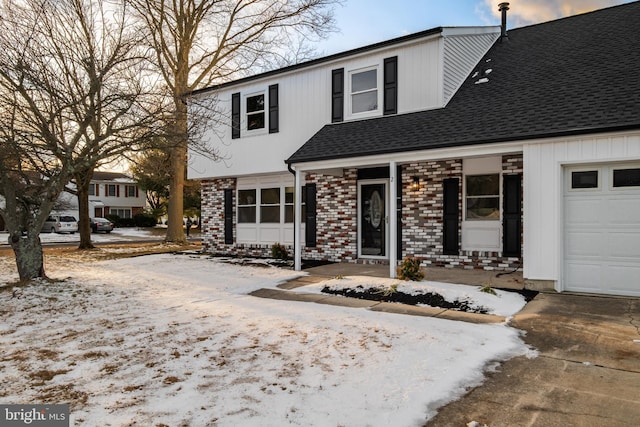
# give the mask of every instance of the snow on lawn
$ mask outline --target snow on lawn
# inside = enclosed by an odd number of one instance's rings
[[[0,344],[2,348],[0,400],[4,403],[71,403],[72,424],[78,426],[166,425],[215,426],[389,426],[419,426],[442,405],[461,396],[468,387],[481,383],[484,369],[499,360],[532,353],[521,340],[518,331],[505,324],[483,325],[300,302],[260,299],[245,294],[260,287],[272,287],[298,274],[288,270],[230,265],[205,256],[164,254],[105,261],[48,265],[49,276],[66,280],[50,283],[37,283],[0,292]],[[0,268],[0,286],[17,279],[16,272]]]
[[[447,301],[452,302],[456,301],[467,302],[471,308],[485,308],[488,314],[503,316],[511,316],[518,312],[525,306],[526,302],[523,296],[518,293],[494,289],[495,295],[481,291],[482,287],[476,286],[462,285],[428,281],[415,282],[362,276],[349,276],[342,278],[337,278],[296,289],[300,292],[322,293],[322,289],[326,287],[333,290],[353,289],[363,291],[370,288],[376,288],[393,292],[400,292],[412,295],[432,293],[441,295]]]
[[[119,240],[137,240],[160,239],[164,236],[153,232],[153,229],[148,228],[128,227],[116,228],[110,233],[91,233],[91,239],[93,243],[106,243]],[[41,243],[45,244],[50,243],[71,243],[80,241],[80,237],[79,233],[52,233],[46,232],[39,234]],[[8,233],[0,231],[0,245],[8,245]]]

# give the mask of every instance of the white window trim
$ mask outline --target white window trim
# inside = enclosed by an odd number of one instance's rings
[[[236,189],[236,201],[238,200],[238,191],[243,190],[256,190],[256,223],[240,223],[236,222],[237,238],[237,243],[244,244],[259,244],[263,245],[277,243],[293,245],[293,234],[294,222],[285,223],[285,205],[286,187],[295,187],[291,174],[286,175],[253,177],[242,178],[238,179]],[[262,223],[260,212],[261,202],[261,190],[269,188],[280,188],[280,223]],[[260,237],[263,233],[275,232],[276,230],[281,239],[271,241],[261,240]],[[236,218],[238,218],[238,205],[237,201],[234,206]],[[301,228],[304,232],[304,223]],[[249,238],[249,236],[254,236],[254,238]]]
[[[382,111],[382,106],[383,100],[382,96],[383,92],[383,78],[380,64],[376,64],[370,66],[349,70],[347,72],[345,97],[347,98],[346,103],[346,113],[345,115],[347,119],[356,119],[380,116]],[[371,70],[376,70],[377,109],[373,110],[356,113],[353,113],[352,98],[353,93],[352,90],[352,75],[364,72]]]
[[[568,172],[566,175],[566,190],[569,192],[586,192],[601,191],[602,187],[603,179],[603,173],[601,165],[593,165],[589,166],[585,165],[584,166],[574,167],[568,168]],[[596,171],[598,175],[597,180],[598,178],[597,186],[589,188],[572,188],[572,176],[573,172],[590,172],[592,171]],[[611,172],[611,180],[613,176],[613,172]]]
[[[268,104],[269,106],[268,92],[265,88],[260,90],[254,91],[242,94],[241,111],[241,136],[249,136],[260,135],[268,133],[268,119],[269,121],[268,112]],[[258,129],[248,130],[248,123],[247,98],[262,95],[264,96],[264,127]]]
[[[502,252],[502,226],[503,204],[503,182],[502,159],[499,155],[495,157],[489,157],[463,160],[462,195],[461,248],[464,251],[477,251]],[[490,175],[495,174],[499,175],[499,218],[482,220],[466,219],[467,206],[467,198],[466,177],[476,175]]]
[[[609,170],[609,180],[610,190],[618,192],[627,191],[632,191],[640,189],[640,185],[636,186],[628,186],[614,187],[614,171],[617,170],[636,169],[640,168],[640,163],[623,163],[619,164],[614,164],[610,165]]]

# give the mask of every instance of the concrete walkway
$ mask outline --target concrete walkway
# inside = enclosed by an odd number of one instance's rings
[[[486,381],[461,399],[441,408],[438,414],[425,426],[466,426],[471,420],[490,427],[513,426],[552,427],[627,427],[640,425],[640,299],[545,293],[541,293],[512,320],[511,325],[526,332],[523,339],[540,353],[534,360],[520,357],[504,362],[496,372],[488,374]]]

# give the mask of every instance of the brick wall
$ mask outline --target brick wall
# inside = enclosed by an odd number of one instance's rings
[[[440,266],[473,269],[506,269],[521,266],[521,258],[505,257],[496,252],[460,251],[458,255],[443,255],[443,182],[445,178],[456,177],[460,179],[459,207],[462,221],[462,159],[450,159],[448,160],[418,162],[402,165],[402,251],[398,255],[399,261],[408,256],[420,257],[424,266]],[[302,259],[325,260],[340,262],[366,262],[357,258],[357,169],[345,169],[342,176],[336,176],[311,173],[305,178],[307,183],[316,183],[317,219],[317,247],[303,247]],[[202,226],[203,248],[206,252],[231,255],[270,256],[271,246],[267,245],[224,244],[224,189],[235,189],[236,179],[217,179],[202,182]],[[504,155],[502,161],[503,174],[522,174],[523,164],[522,154]],[[409,189],[415,175],[420,179],[420,190]],[[288,246],[289,253],[293,253],[293,248]],[[234,208],[234,226],[236,221]]]
[[[226,245],[224,242],[224,189],[236,189],[236,180],[232,178],[226,179],[218,179],[201,181],[201,227],[202,247],[204,252],[219,254],[232,254],[236,253],[236,249],[234,245]],[[236,221],[234,208],[234,216],[233,220],[234,228],[234,242],[235,240],[235,227]],[[235,190],[233,195],[235,207]]]
[[[304,248],[303,258],[317,260],[324,260],[348,262],[357,262],[357,169],[345,169],[342,176],[338,177],[334,176],[317,174],[308,174],[307,183],[316,183],[317,221],[317,248]]]
[[[402,228],[402,254],[399,259],[409,256],[421,258],[424,266],[439,266],[489,270],[521,267],[521,258],[513,257],[503,257],[499,252],[477,251],[459,251],[459,255],[443,255],[443,224],[442,217],[443,195],[443,179],[457,176],[460,180],[459,209],[463,220],[462,205],[462,159],[454,159],[443,161],[417,162],[403,166],[402,177],[403,185]],[[503,174],[522,174],[523,164],[522,154],[503,155],[502,163]],[[418,176],[420,180],[420,189],[416,191],[409,188],[414,176]],[[461,232],[459,227],[459,238]]]

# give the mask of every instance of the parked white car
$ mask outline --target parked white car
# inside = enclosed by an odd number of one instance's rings
[[[42,228],[41,232],[62,233],[68,233],[73,234],[78,231],[78,224],[76,218],[72,216],[68,215],[50,215],[45,222]]]

